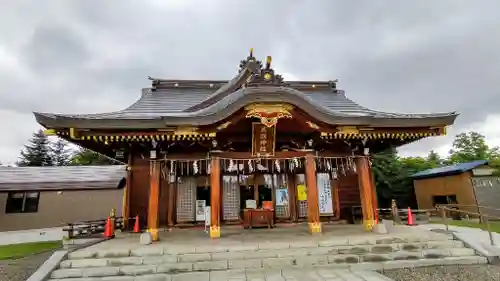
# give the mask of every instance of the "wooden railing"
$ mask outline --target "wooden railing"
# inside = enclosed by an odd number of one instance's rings
[[[489,237],[490,245],[492,246],[496,244],[493,237],[493,233],[491,229],[491,225],[490,221],[495,220],[500,220],[500,217],[496,216],[492,216],[487,214],[484,214],[481,210],[487,209],[496,211],[500,211],[500,209],[485,206],[473,205],[448,204],[444,205],[439,205],[435,207],[439,212],[443,223],[447,232],[449,231],[449,224],[448,213],[456,213],[463,214],[467,216],[474,216],[479,218],[479,224],[483,225],[488,233]],[[478,212],[467,211],[460,208],[477,208]]]
[[[408,215],[408,209],[386,208],[380,208],[376,210],[379,221],[384,219],[389,220],[393,220],[395,223],[400,224],[404,221],[407,221]],[[437,215],[438,211],[435,209],[413,209],[411,210],[414,219],[422,221],[428,221],[433,216]],[[358,221],[356,220],[362,219],[362,215],[361,206],[352,206],[352,217],[353,221]]]
[[[448,204],[444,204],[440,205],[437,205],[435,209],[417,210],[411,210],[412,214],[415,219],[422,218],[425,220],[430,221],[432,217],[440,218],[447,232],[449,231],[450,219],[458,219],[475,217],[479,219],[479,224],[483,226],[486,231],[488,232],[490,244],[495,246],[495,242],[493,238],[493,233],[491,229],[491,221],[496,220],[494,221],[500,220],[500,216],[495,216],[487,214],[487,211],[494,211],[500,213],[500,209],[486,206],[474,205]],[[382,209],[378,209],[379,219],[387,219],[392,220],[397,224],[401,224],[408,219],[408,209],[398,209],[394,204],[392,208]],[[471,211],[469,210],[477,210],[477,212]]]
[[[83,238],[92,237],[104,233],[107,219],[101,219],[97,220],[93,220],[69,223],[62,230],[67,232],[67,238],[70,239],[79,238]],[[123,217],[115,217],[111,219],[114,223],[114,225],[116,230],[121,230],[124,228]]]

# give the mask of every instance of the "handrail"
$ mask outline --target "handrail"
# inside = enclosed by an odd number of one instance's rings
[[[428,214],[429,219],[432,213],[439,212],[446,230],[448,233],[449,229],[449,223],[447,218],[447,214],[452,212],[460,214],[471,215],[479,217],[480,224],[484,224],[489,236],[490,245],[495,245],[489,219],[499,220],[500,216],[496,216],[485,214],[480,210],[491,210],[500,211],[500,209],[490,207],[486,206],[472,205],[450,204],[441,204],[435,206],[435,209],[419,210],[411,210],[411,212],[416,214],[420,213],[424,213]],[[408,210],[402,209],[398,209],[395,200],[393,200],[391,208],[381,209],[377,209],[377,213],[380,215],[381,211],[385,212],[390,211],[390,214],[395,223],[401,223],[401,219],[400,212],[403,216],[408,214]],[[476,208],[478,212],[467,211],[459,208]]]
[[[449,231],[449,226],[448,221],[446,215],[446,211],[450,211],[462,213],[467,214],[478,215],[480,218],[480,223],[486,224],[485,225],[488,232],[491,247],[492,246],[496,245],[495,244],[493,237],[493,235],[491,229],[491,225],[488,220],[488,218],[491,218],[500,219],[500,217],[486,215],[478,213],[471,212],[458,209],[450,208],[445,205],[439,205],[435,207],[440,210],[441,216],[447,232]],[[459,205],[457,204],[452,204],[455,205]],[[471,207],[475,207],[477,206],[473,206]]]
[[[495,208],[487,206],[475,205],[456,204],[455,204],[439,204],[436,206],[443,206],[460,207],[475,208],[486,209],[498,211],[500,211],[500,208]]]

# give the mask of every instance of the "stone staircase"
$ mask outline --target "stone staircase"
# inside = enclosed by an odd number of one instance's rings
[[[345,238],[332,238],[321,240],[309,240],[286,242],[279,241],[271,242],[230,244],[214,243],[207,241],[206,245],[194,246],[182,246],[155,244],[133,248],[122,247],[104,248],[92,247],[76,251],[70,254],[51,275],[51,280],[197,280],[193,274],[210,271],[210,275],[247,272],[262,270],[280,270],[308,268],[330,268],[354,270],[385,270],[408,267],[460,264],[480,264],[487,263],[486,258],[478,256],[473,249],[466,248],[462,242],[455,240],[450,235],[440,234],[430,236],[386,237],[364,236]],[[200,280],[224,280],[214,278]],[[183,276],[188,279],[178,279]]]

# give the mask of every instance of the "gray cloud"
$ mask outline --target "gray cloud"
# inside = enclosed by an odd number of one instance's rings
[[[192,1],[182,0],[160,1],[14,1],[0,0],[0,61],[0,110],[4,116],[15,116],[23,129],[15,136],[11,134],[0,142],[0,159],[12,160],[36,125],[30,111],[77,112],[96,112],[120,109],[132,103],[139,95],[140,88],[148,85],[147,76],[188,79],[228,79],[235,74],[240,59],[246,57],[249,47],[254,47],[260,59],[272,54],[275,70],[300,79],[340,79],[339,86],[353,99],[366,106],[380,110],[403,112],[421,112],[458,111],[462,113],[453,131],[458,131],[471,123],[484,120],[487,115],[500,113],[496,106],[500,101],[495,79],[500,70],[500,19],[497,15],[500,2],[491,0],[406,1],[310,1]],[[437,138],[411,145],[407,149],[419,152],[448,142],[449,138]],[[1,122],[2,129],[10,128],[11,123]]]

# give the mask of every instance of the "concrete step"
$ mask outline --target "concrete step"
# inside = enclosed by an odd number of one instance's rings
[[[372,262],[364,262],[356,264],[333,264],[303,267],[295,266],[288,266],[281,268],[256,268],[223,270],[180,272],[175,272],[161,266],[136,266],[114,267],[79,268],[65,269],[60,269],[53,272],[51,280],[70,281],[68,280],[93,281],[109,281],[116,280],[125,281],[156,280],[160,281],[201,280],[228,280],[239,277],[241,278],[236,280],[250,280],[249,274],[258,275],[262,275],[263,272],[276,271],[282,272],[282,277],[286,277],[283,272],[298,271],[305,273],[313,271],[346,271],[355,272],[364,271],[387,270],[408,267],[438,266],[445,265],[459,265],[482,264],[487,263],[486,258],[475,256],[468,256],[466,257],[449,257],[437,259],[427,259],[399,261],[390,261],[374,263]],[[247,279],[240,277],[243,273]],[[271,279],[274,280],[285,280],[284,279]],[[305,279],[296,279],[299,280],[307,280]]]
[[[192,272],[253,269],[257,270],[266,269],[307,268],[326,266],[331,267],[369,269],[374,270],[388,267],[399,268],[421,264],[425,266],[447,264],[470,264],[485,263],[486,259],[476,256],[473,249],[466,248],[462,242],[453,240],[443,239],[443,240],[420,242],[397,241],[393,240],[381,241],[377,244],[368,244],[364,241],[353,245],[332,245],[331,241],[321,241],[317,243],[302,244],[303,248],[287,248],[277,242],[271,245],[261,244],[255,249],[249,249],[246,244],[227,248],[212,246],[205,249],[197,247],[198,252],[188,253],[173,253],[167,249],[153,245],[137,248],[130,251],[122,249],[105,249],[97,251],[77,252],[70,254],[69,259],[61,262],[60,268],[52,273],[52,279],[91,277],[120,276],[136,276],[156,274],[174,274],[184,272]]]
[[[300,269],[270,270],[232,270],[222,271],[200,272],[195,272],[176,274],[171,275],[167,274],[151,274],[139,276],[98,277],[82,278],[78,278],[75,280],[86,281],[107,281],[111,280],[130,281],[208,281],[227,281],[231,280],[235,281],[264,280],[282,281],[289,280],[323,280],[352,281],[356,280],[363,281],[390,281],[391,279],[384,276],[377,272],[371,271],[354,271],[330,268],[314,268],[306,270]],[[67,279],[53,279],[56,280],[69,280]]]
[[[407,259],[436,258],[451,256],[465,256],[474,255],[474,250],[466,248],[462,242],[453,240],[445,240],[441,241],[434,241],[410,243],[376,244],[342,245],[332,246],[328,243],[321,243],[309,245],[299,248],[268,249],[268,246],[255,249],[249,249],[245,247],[232,247],[228,249],[220,248],[213,248],[211,252],[201,252],[174,254],[163,248],[150,246],[138,248],[131,251],[121,249],[103,250],[96,252],[77,252],[69,254],[69,259],[61,262],[60,268],[75,268],[136,265],[185,264],[221,264],[227,261],[233,261],[240,264],[244,260],[259,260],[293,258],[324,261],[330,259],[338,263],[343,261],[353,263],[370,259],[374,261],[379,261]],[[274,246],[278,248],[279,244]]]

